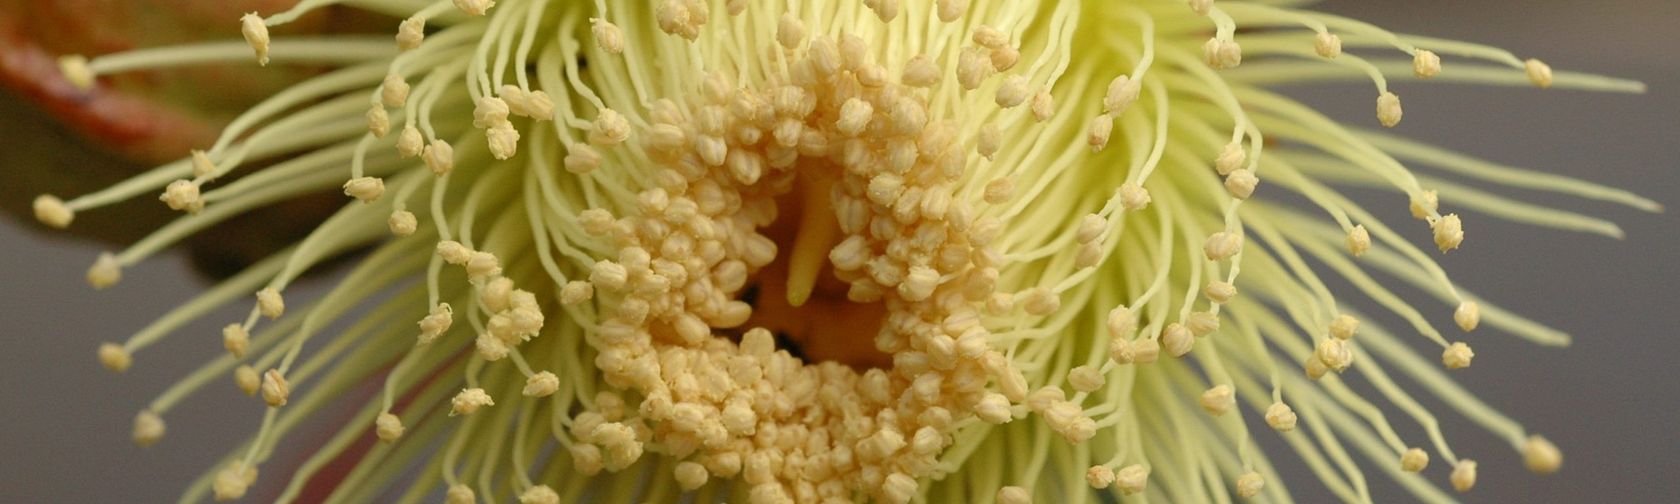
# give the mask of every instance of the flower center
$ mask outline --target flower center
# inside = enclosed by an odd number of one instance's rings
[[[764,231],[785,252],[757,274],[741,297],[755,308],[746,326],[767,328],[775,335],[778,346],[808,363],[834,361],[861,370],[869,368],[891,368],[891,357],[875,347],[874,339],[880,330],[886,311],[880,302],[860,303],[847,299],[848,284],[837,277],[826,255],[841,238],[829,196],[829,189],[836,180],[831,167],[813,167],[796,180],[794,191],[777,198],[780,217]]]

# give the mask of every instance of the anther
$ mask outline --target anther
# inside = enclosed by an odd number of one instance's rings
[[[254,396],[259,390],[261,381],[260,374],[252,367],[248,365],[241,365],[234,370],[234,377],[236,386],[244,393],[248,396]]]
[[[1241,251],[1243,244],[1243,237],[1239,234],[1227,231],[1219,231],[1209,236],[1204,244],[1203,250],[1207,259],[1214,261],[1222,261],[1230,258]]]
[[[1236,296],[1238,291],[1234,285],[1230,283],[1222,281],[1211,281],[1204,289],[1203,293],[1210,301],[1216,304],[1223,304],[1227,303]]]
[[[226,325],[222,330],[222,336],[224,347],[227,351],[237,359],[243,359],[248,349],[250,336],[247,330],[242,324],[235,323]]]
[[[241,20],[241,31],[244,38],[254,51],[259,65],[266,66],[269,60],[269,51],[270,39],[268,29],[262,17],[254,12],[242,15]]]
[[[973,42],[983,47],[991,49],[995,49],[1006,46],[1009,42],[1007,34],[998,29],[988,25],[980,25],[975,30],[971,38]]]
[[[1119,189],[1122,207],[1129,211],[1138,211],[1147,207],[1152,199],[1148,191],[1136,182],[1124,182]]]
[[[396,144],[397,150],[400,158],[406,159],[421,155],[425,146],[423,137],[420,131],[416,128],[412,126],[405,126],[399,135]]]
[[[120,373],[125,371],[132,365],[132,356],[129,351],[124,348],[120,345],[113,343],[102,343],[98,350],[99,359],[102,365],[109,370]]]
[[[1459,247],[1465,237],[1460,217],[1455,214],[1449,214],[1429,223],[1434,235],[1434,241],[1440,251],[1444,253]]]
[[[1116,116],[1122,115],[1139,96],[1141,89],[1141,81],[1132,79],[1127,75],[1123,74],[1115,77],[1108,84],[1103,102],[1103,112]]]
[[[32,204],[32,208],[36,219],[43,224],[55,228],[62,229],[68,227],[74,219],[75,213],[60,198],[47,194],[43,194],[36,197]]]
[[[1002,82],[996,93],[995,102],[998,106],[1005,108],[1012,108],[1025,102],[1030,92],[1027,86],[1026,77],[1019,75],[1008,75]]]
[[[616,145],[628,139],[631,133],[631,127],[623,115],[610,108],[602,108],[593,124],[589,139],[591,143],[602,145]]]
[[[1445,366],[1450,369],[1460,369],[1469,367],[1474,357],[1474,353],[1470,347],[1464,342],[1455,342],[1448,346],[1443,352],[1442,357],[1442,361]]]
[[[1216,158],[1215,162],[1216,172],[1222,176],[1226,176],[1238,169],[1241,168],[1246,159],[1246,151],[1243,149],[1240,141],[1227,143]]]
[[[1223,40],[1216,37],[1208,40],[1203,47],[1205,62],[1214,69],[1229,69],[1240,65],[1242,58],[1242,51],[1240,45],[1233,40]]]
[[[1221,384],[1208,389],[1201,394],[1199,401],[1202,408],[1213,416],[1221,416],[1230,411],[1235,406],[1235,398],[1233,389],[1230,385]]]
[[[525,385],[522,390],[522,395],[529,397],[546,397],[557,392],[560,386],[559,378],[553,373],[549,371],[541,371],[529,377]]]
[[[527,489],[519,495],[518,499],[520,504],[559,504],[561,499],[558,493],[553,489],[546,485],[536,485]]]
[[[409,236],[416,232],[418,228],[418,224],[417,217],[412,212],[405,210],[399,210],[391,213],[387,220],[388,227],[392,234],[399,237],[404,237]]]
[[[88,270],[86,274],[86,279],[91,286],[96,289],[104,289],[114,285],[120,281],[122,277],[121,265],[113,254],[104,251],[98,257],[95,262]]]
[[[95,84],[95,75],[89,66],[87,57],[80,55],[65,55],[58,58],[58,65],[60,72],[77,90],[85,92],[91,90]]]
[[[279,291],[272,287],[261,289],[256,294],[257,302],[260,314],[270,319],[275,319],[281,316],[284,312],[285,306],[283,298]]]
[[[194,177],[210,177],[216,172],[216,168],[205,151],[195,149],[190,152],[192,171]]]
[[[1537,59],[1529,59],[1524,62],[1525,71],[1530,81],[1536,86],[1542,89],[1551,87],[1553,80],[1553,72],[1550,66],[1543,62]]]
[[[385,189],[384,183],[381,178],[364,176],[349,180],[343,186],[343,192],[348,196],[353,197],[365,204],[374,202],[382,195]]]
[[[1350,315],[1342,314],[1332,321],[1329,327],[1330,335],[1338,339],[1348,340],[1353,337],[1360,323],[1360,320]]]
[[[424,148],[421,155],[426,165],[434,174],[441,176],[450,172],[454,165],[454,152],[452,146],[443,139],[435,139]]]
[[[1099,152],[1105,148],[1111,136],[1113,125],[1113,117],[1106,113],[1097,116],[1090,120],[1087,127],[1087,142],[1093,152]]]
[[[260,391],[265,402],[272,407],[280,407],[286,405],[290,394],[289,384],[282,374],[276,369],[270,369],[264,373]]]
[[[484,407],[494,405],[493,399],[481,388],[468,388],[461,391],[451,399],[451,409],[449,416],[469,415]]]
[[[205,202],[201,196],[199,185],[190,180],[182,179],[174,181],[167,185],[164,192],[159,196],[159,200],[163,202],[173,210],[184,211],[190,214],[196,214],[204,208]]]
[[[1552,474],[1559,470],[1563,461],[1563,456],[1560,450],[1552,443],[1540,435],[1530,435],[1522,447],[1522,454],[1525,466],[1532,472],[1539,474]]]
[[[403,435],[405,428],[399,417],[389,412],[382,412],[376,417],[375,424],[375,432],[377,437],[382,441],[388,443],[396,441]]]
[[[381,103],[388,108],[401,108],[406,104],[411,88],[401,75],[394,73],[387,73],[380,87]]]
[[[1441,72],[1441,59],[1437,54],[1431,51],[1419,49],[1414,56],[1413,67],[1414,75],[1423,79],[1429,79],[1434,77]]]
[[[1240,497],[1247,498],[1251,498],[1257,496],[1263,488],[1265,483],[1263,477],[1256,472],[1249,472],[1239,477],[1236,481],[1237,492]]]
[[[1463,331],[1468,332],[1472,331],[1479,325],[1480,315],[1479,305],[1475,302],[1471,301],[1464,301],[1455,310],[1453,317],[1455,322]]]
[[[1407,450],[1401,457],[1400,463],[1403,471],[1416,473],[1420,472],[1426,468],[1429,462],[1430,458],[1427,452],[1420,448],[1413,447]]]
[[[1315,52],[1323,58],[1332,59],[1339,57],[1342,53],[1342,41],[1340,37],[1332,33],[1326,32],[1320,32],[1315,38]]]
[[[1238,169],[1231,172],[1227,177],[1224,184],[1228,192],[1234,199],[1245,200],[1251,197],[1259,181],[1253,172],[1247,169]]]
[[[166,434],[166,424],[160,416],[149,410],[143,410],[135,416],[132,431],[132,440],[137,446],[146,447],[154,445]]]
[[[1413,217],[1420,220],[1425,220],[1429,219],[1431,214],[1437,211],[1439,202],[1437,191],[1431,190],[1426,190],[1421,192],[1420,197],[1411,200],[1409,209]]]
[[[237,500],[243,497],[250,485],[254,483],[257,476],[257,469],[241,461],[235,461],[216,473],[211,485],[213,496],[217,501],[228,501]]]
[[[1019,486],[1006,486],[999,489],[996,495],[996,502],[999,504],[1031,504],[1032,500],[1030,494],[1027,489]]]
[[[625,44],[622,29],[611,22],[598,18],[590,18],[591,32],[599,47],[608,54],[617,55],[623,52]]]
[[[477,504],[476,496],[473,490],[469,487],[463,484],[456,484],[450,486],[446,492],[445,504]]]
[[[1182,324],[1174,322],[1167,325],[1163,330],[1160,337],[1160,344],[1172,357],[1182,357],[1192,351],[1196,339],[1189,329]]]
[[[481,16],[485,15],[488,9],[492,8],[496,3],[492,0],[452,0],[455,6],[464,13],[470,16]]]
[[[1270,405],[1265,412],[1264,417],[1268,425],[1277,432],[1289,432],[1294,430],[1297,424],[1298,418],[1296,414],[1291,407],[1281,402],[1277,402]]]
[[[396,43],[399,49],[403,51],[411,50],[419,47],[424,39],[424,35],[425,19],[417,17],[411,17],[405,19],[400,23],[398,32],[395,38]]]
[[[1115,474],[1115,484],[1121,491],[1123,495],[1133,495],[1144,491],[1147,487],[1147,480],[1150,470],[1139,464],[1134,464],[1122,468]]]
[[[1354,357],[1348,343],[1338,339],[1328,338],[1319,342],[1314,353],[1314,358],[1330,370],[1339,373],[1351,366]]]
[[[1399,97],[1393,93],[1384,91],[1379,97],[1377,101],[1377,115],[1381,124],[1385,127],[1393,128],[1401,121],[1403,114]]]
[[[1366,228],[1362,225],[1355,225],[1352,230],[1348,233],[1346,240],[1346,246],[1350,253],[1356,257],[1361,256],[1369,250],[1372,244],[1370,235]]]
[[[1455,490],[1461,493],[1467,492],[1473,488],[1477,479],[1477,464],[1474,460],[1466,459],[1462,459],[1455,466],[1450,476],[1450,481]]]

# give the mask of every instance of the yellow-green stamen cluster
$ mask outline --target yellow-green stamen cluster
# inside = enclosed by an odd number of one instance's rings
[[[1558,470],[1561,452],[1450,382],[1439,368],[1466,368],[1475,354],[1369,274],[1374,271],[1439,297],[1463,333],[1485,325],[1551,346],[1568,337],[1460,291],[1417,239],[1448,253],[1465,240],[1464,221],[1443,203],[1526,223],[1619,236],[1610,222],[1483,193],[1410,168],[1427,164],[1454,176],[1657,209],[1630,193],[1484,162],[1366,128],[1341,125],[1266,87],[1292,81],[1368,79],[1377,91],[1375,124],[1395,128],[1404,114],[1390,77],[1636,92],[1638,84],[1562,72],[1484,45],[1396,35],[1365,23],[1297,9],[1289,2],[1216,1],[1071,2],[658,0],[648,3],[440,0],[419,8],[392,0],[305,0],[289,11],[240,19],[244,40],[61,60],[66,77],[94,93],[102,73],[229,61],[342,66],[270,97],[233,121],[214,145],[102,191],[68,200],[42,195],[33,206],[42,223],[65,228],[79,212],[150,193],[185,215],[120,253],[102,255],[87,276],[96,289],[116,285],[123,270],[199,230],[258,206],[325,189],[354,199],[306,238],[237,274],[123,342],[100,347],[100,361],[119,373],[145,348],[213,308],[256,293],[250,314],[221,332],[227,351],[148,404],[133,422],[137,444],[159,442],[168,410],[210,381],[224,375],[269,406],[255,437],[193,485],[187,499],[243,497],[286,434],[359,382],[382,379],[382,392],[292,474],[279,500],[292,501],[330,460],[359,457],[329,502],[410,501],[441,493],[448,502],[672,501],[682,492],[758,503],[927,500],[1020,503],[1101,492],[1189,502],[1288,494],[1248,430],[1252,414],[1279,433],[1338,498],[1372,501],[1355,453],[1426,501],[1450,500],[1431,480],[1469,491],[1478,463],[1458,456],[1411,390],[1420,388],[1512,444],[1535,473]],[[269,31],[329,3],[400,16],[395,38],[293,39]],[[1330,271],[1443,351],[1437,368],[1405,338],[1359,319],[1326,285]],[[288,309],[285,288],[330,257],[372,248],[324,298]],[[1341,191],[1368,187],[1404,195],[1421,226],[1401,234]],[[1393,419],[1342,380],[1350,369],[1406,416]],[[1267,194],[1292,192],[1329,216],[1329,223]],[[1415,422],[1429,439],[1406,441],[1390,423]],[[384,442],[361,454],[349,448],[369,433]],[[1450,469],[1426,477],[1432,452]]]

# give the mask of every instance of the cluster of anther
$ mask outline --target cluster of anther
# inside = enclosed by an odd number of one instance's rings
[[[474,251],[456,241],[443,241],[438,244],[437,252],[447,263],[464,267],[475,286],[480,308],[491,314],[482,333],[477,336],[476,347],[479,355],[489,361],[496,361],[507,357],[511,349],[537,335],[545,323],[541,307],[533,293],[515,288],[512,280],[503,276],[498,258],[489,252]],[[420,344],[429,343],[446,330],[452,319],[452,308],[447,304],[440,304],[420,322],[421,331]]]
[[[734,86],[719,73],[708,74],[691,103],[657,100],[646,113],[651,125],[633,141],[631,127],[619,112],[600,110],[584,152],[636,144],[658,164],[652,186],[638,193],[636,211],[619,217],[597,207],[579,216],[586,231],[615,243],[618,257],[595,263],[583,288],[599,293],[605,315],[594,341],[600,352],[595,363],[609,384],[633,391],[642,398],[635,415],[611,399],[573,420],[574,460],[583,471],[623,469],[640,455],[643,443],[655,443],[680,462],[674,475],[684,488],[698,488],[711,476],[744,478],[754,502],[811,501],[863,492],[890,502],[905,502],[917,493],[917,479],[931,475],[957,421],[972,415],[996,424],[1011,420],[1010,404],[1027,401],[1028,385],[1011,360],[991,346],[980,312],[1013,310],[1017,296],[996,292],[1001,255],[988,246],[1001,230],[996,219],[976,219],[973,208],[952,196],[970,158],[954,121],[931,118],[923,90],[939,82],[939,66],[926,56],[911,60],[895,84],[860,37],[809,37],[798,19],[784,15],[768,57],[786,72],[749,85]],[[778,245],[759,231],[777,218],[777,196],[788,193],[801,175],[834,181],[829,197],[839,237],[827,256],[834,275],[847,283],[850,301],[883,303],[888,314],[873,344],[893,356],[893,369],[859,372],[834,362],[807,364],[776,348],[770,332],[759,327],[745,331],[738,345],[712,332],[745,325],[754,308],[737,298],[751,277],[777,257]],[[1067,439],[1080,442],[1094,434],[1095,424],[1076,404],[1059,398],[1040,408]],[[1056,294],[1041,288],[1022,292],[1019,303],[1032,315],[1048,315],[1060,305]],[[986,28],[966,55],[1012,51],[1000,33]],[[958,65],[960,74],[979,75],[968,90],[1001,68],[988,56],[984,70]],[[817,275],[816,268],[795,268],[789,276]],[[667,30],[682,36],[681,22]],[[997,379],[1001,394],[986,387]]]

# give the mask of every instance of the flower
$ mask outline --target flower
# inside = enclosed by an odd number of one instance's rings
[[[1516,170],[1330,120],[1267,89],[1273,83],[1367,77],[1376,88],[1376,124],[1398,127],[1404,115],[1388,76],[1615,91],[1637,91],[1638,84],[1562,72],[1478,44],[1405,38],[1367,24],[1291,8],[1235,1],[976,6],[962,0],[799,4],[665,0],[649,8],[551,4],[537,0],[454,0],[413,12],[391,41],[286,39],[285,25],[313,6],[240,20],[250,47],[210,44],[63,60],[66,74],[94,84],[103,71],[252,57],[263,64],[340,63],[346,67],[298,85],[251,109],[202,152],[92,195],[38,200],[42,221],[67,227],[76,213],[153,191],[184,216],[125,251],[102,256],[88,279],[106,288],[128,267],[200,228],[258,206],[319,190],[342,190],[354,200],[304,238],[100,354],[111,369],[127,369],[148,345],[211,308],[256,293],[250,316],[227,329],[240,343],[146,407],[136,421],[136,440],[158,442],[168,410],[213,375],[229,373],[270,408],[249,446],[228,456],[190,496],[240,497],[290,429],[364,379],[383,380],[383,392],[292,475],[283,501],[358,439],[375,435],[387,443],[362,455],[337,493],[371,496],[402,483],[460,500],[572,501],[589,485],[613,492],[654,472],[663,484],[628,498],[662,500],[682,491],[735,492],[735,500],[805,502],[833,498],[1032,501],[1089,490],[1205,501],[1209,485],[1243,497],[1286,495],[1244,417],[1261,417],[1296,447],[1330,490],[1351,501],[1366,494],[1347,447],[1377,467],[1425,471],[1432,450],[1452,476],[1393,473],[1423,500],[1474,486],[1477,462],[1458,456],[1409,389],[1437,396],[1516,447],[1534,472],[1558,471],[1563,452],[1454,386],[1442,370],[1469,367],[1474,353],[1367,275],[1376,270],[1443,298],[1462,333],[1487,325],[1548,345],[1568,337],[1459,291],[1430,255],[1340,191],[1372,186],[1406,196],[1420,238],[1447,254],[1465,241],[1464,220],[1442,204],[1568,229],[1617,233],[1604,221],[1477,193],[1414,173],[1403,163],[1428,164],[1461,177],[1655,208],[1627,192]],[[1440,367],[1418,356],[1400,336],[1366,321],[1326,287],[1319,274],[1337,274],[1443,351]],[[287,311],[282,295],[290,282],[334,255],[372,248],[324,299]],[[1397,404],[1430,440],[1404,441],[1370,399]],[[1353,369],[1381,396],[1365,399],[1341,381]],[[1330,216],[1323,220],[1277,196],[1294,193]],[[238,175],[242,165],[267,158],[276,163]],[[439,478],[403,479],[410,467]]]

